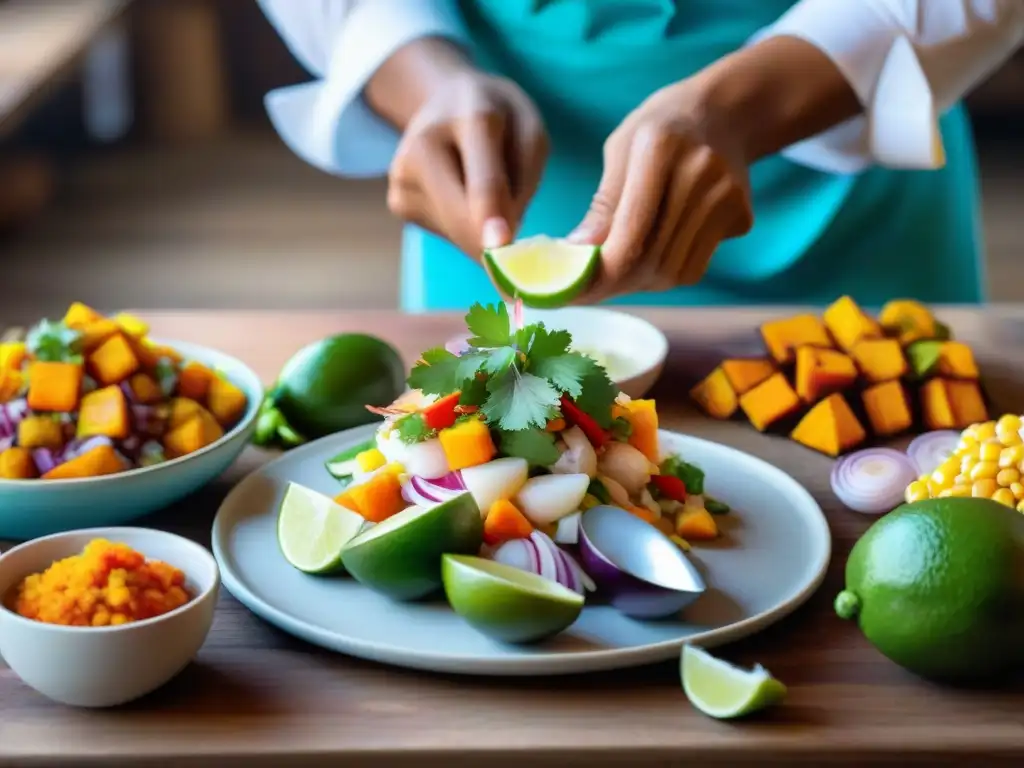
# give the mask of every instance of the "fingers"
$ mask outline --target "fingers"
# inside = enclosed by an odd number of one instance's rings
[[[457,124],[455,135],[461,159],[467,203],[470,217],[478,231],[481,248],[491,248],[504,245],[511,241],[512,234],[509,222],[514,209],[504,151],[506,127],[504,115],[493,114],[473,117]]]
[[[518,104],[515,109],[512,118],[512,130],[506,132],[505,154],[508,162],[510,183],[512,194],[512,211],[508,222],[514,234],[518,229],[525,211],[539,186],[543,173],[549,150],[548,138],[539,116],[530,104]]]
[[[602,177],[597,190],[583,219],[568,237],[572,242],[600,244],[606,240],[610,231],[614,214],[619,202],[626,179],[628,168],[629,145],[622,146],[622,142],[612,138],[605,144]]]

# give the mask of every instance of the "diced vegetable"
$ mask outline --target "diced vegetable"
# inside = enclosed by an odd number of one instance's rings
[[[205,401],[211,385],[216,376],[209,368],[195,361],[190,361],[183,366],[179,373],[177,392],[179,396],[184,397],[201,402]]]
[[[841,394],[836,393],[815,404],[801,420],[790,435],[791,439],[807,447],[833,457],[852,449],[865,440],[866,432]]]
[[[759,431],[764,431],[796,413],[801,407],[800,399],[782,373],[777,373],[739,398],[740,406],[753,426]]]
[[[33,361],[29,368],[29,381],[28,402],[30,409],[40,411],[69,412],[75,411],[78,405],[83,372],[82,366],[74,363],[62,362]]]
[[[883,329],[888,335],[897,337],[900,343],[905,346],[917,341],[936,338],[938,330],[936,321],[930,310],[919,302],[912,300],[891,300],[884,305],[879,314],[878,320]]]
[[[45,480],[68,479],[92,477],[118,473],[126,468],[124,462],[113,447],[108,445],[100,445],[75,458],[60,464],[41,476]]]
[[[704,506],[712,515],[728,514],[731,510],[730,506],[724,502],[704,494]]]
[[[411,444],[403,441],[397,431],[393,430],[389,433],[378,432],[376,437],[377,447],[390,462],[397,462],[405,466],[409,474],[429,479],[434,479],[442,477],[451,471],[444,449],[439,439],[435,438]]]
[[[138,339],[144,338],[149,332],[149,326],[142,320],[130,314],[121,312],[114,316],[113,319],[128,336]]]
[[[457,391],[438,400],[426,406],[421,412],[421,416],[427,428],[433,430],[441,430],[452,426],[455,422],[458,415],[456,408],[458,406],[461,393]]]
[[[462,422],[439,432],[438,436],[450,469],[452,471],[475,466],[488,462],[496,455],[497,451],[486,423],[476,418],[470,418]]]
[[[527,539],[535,528],[513,503],[506,499],[500,499],[491,505],[484,521],[484,542],[490,546],[495,546],[503,542],[514,539]]]
[[[88,358],[90,373],[100,385],[104,386],[119,383],[127,379],[138,370],[140,363],[131,346],[124,335],[120,332],[111,336],[91,353]]]
[[[560,417],[549,420],[545,428],[546,432],[559,433],[566,429],[568,425],[565,419]]]
[[[812,346],[829,348],[833,346],[825,325],[819,318],[811,314],[803,314],[771,321],[761,325],[760,333],[771,357],[780,365],[787,365],[793,362],[796,349],[803,346]]]
[[[369,522],[378,523],[403,510],[407,505],[402,496],[402,490],[399,475],[401,466],[392,471],[389,466],[371,476],[366,482],[351,486],[335,498],[338,503],[358,513]]]
[[[5,371],[20,371],[22,364],[27,359],[27,348],[25,342],[4,342],[0,344],[0,372]]]
[[[860,342],[869,339],[878,339],[882,337],[882,330],[878,323],[865,313],[850,296],[843,296],[838,299],[826,309],[823,316],[824,324],[840,348],[847,352],[851,352]]]
[[[851,354],[859,370],[868,382],[877,383],[898,379],[905,375],[908,371],[908,364],[902,348],[896,339],[883,339],[865,339],[853,347]]]
[[[579,511],[559,519],[553,539],[556,543],[565,545],[574,546],[578,544],[579,538],[579,529],[582,513]],[[584,502],[581,506],[585,506],[587,496],[585,497]]]
[[[125,439],[131,431],[132,425],[127,401],[121,388],[114,384],[87,394],[83,397],[79,413],[77,432],[78,438],[101,435],[117,440]]]
[[[73,302],[69,307],[63,319],[63,323],[69,328],[78,329],[84,328],[88,325],[99,321],[105,319],[103,315],[85,304],[80,302]]]
[[[375,446],[356,454],[355,461],[360,471],[365,472],[371,472],[383,466],[387,463],[387,459]]]
[[[694,402],[711,418],[722,420],[730,419],[736,412],[739,406],[738,397],[721,367],[716,367],[712,372],[692,388],[689,393]]]
[[[719,536],[718,526],[712,514],[704,508],[690,508],[684,507],[677,518],[676,527],[676,535],[688,541],[702,541],[713,540]]]
[[[988,421],[988,411],[979,386],[975,381],[957,381],[949,379],[936,378],[928,381],[921,387],[921,402],[923,419],[929,430],[952,429],[963,429],[975,423]]]
[[[777,371],[773,361],[766,358],[736,358],[722,361],[720,366],[732,389],[737,395],[741,395],[753,388],[764,381]]]
[[[25,380],[23,375],[19,370],[5,369],[0,369],[0,403],[5,403],[18,397],[21,393],[24,387]]]
[[[659,423],[655,401],[651,399],[634,399],[625,402],[626,418],[631,426],[628,442],[647,457],[652,462],[656,463],[660,460]]]
[[[561,436],[565,443],[565,449],[561,454],[557,462],[551,467],[551,471],[556,474],[585,474],[592,478],[596,476],[598,465],[597,455],[593,446],[584,433],[577,425],[563,432]]]
[[[95,350],[113,336],[120,333],[120,326],[111,319],[102,318],[81,327],[81,337],[80,344],[83,351],[88,354]]]
[[[7,479],[31,479],[37,477],[38,473],[30,451],[23,447],[12,447],[0,452],[0,478]]]
[[[534,526],[553,524],[561,518],[578,510],[590,483],[590,478],[582,473],[574,475],[542,475],[528,479],[519,490],[513,501]]]
[[[504,457],[486,463],[464,469],[459,472],[464,487],[470,492],[481,510],[488,510],[499,500],[512,498],[526,482],[528,477],[528,464],[526,460],[518,457]]]
[[[834,392],[840,392],[852,386],[856,381],[858,373],[853,359],[842,352],[811,347],[801,347],[796,351],[795,388],[798,396],[806,403],[814,403]]]
[[[687,491],[685,483],[680,479],[672,475],[659,475],[651,476],[651,484],[666,498],[677,501],[681,503],[685,502],[687,497]]]
[[[215,419],[207,411],[202,410],[197,415],[180,425],[172,428],[164,435],[163,443],[166,454],[170,460],[195,452],[220,439],[223,435],[223,430]]]
[[[325,462],[325,466],[331,475],[339,479],[350,479],[353,474],[361,469],[355,459],[360,454],[371,449],[377,449],[376,441],[367,441],[339,453]]]
[[[18,445],[26,449],[47,448],[58,451],[64,444],[64,436],[62,424],[47,415],[36,415],[25,418],[18,426]]]
[[[905,388],[899,379],[869,386],[862,394],[862,400],[873,434],[883,437],[890,437],[910,429],[913,419],[910,402]]]
[[[128,385],[134,398],[135,402],[142,404],[151,404],[156,403],[162,400],[164,395],[158,381],[156,381],[150,374],[140,372],[133,375],[129,380]]]
[[[248,404],[248,399],[244,391],[226,379],[215,375],[208,385],[206,402],[208,409],[223,428],[227,429],[235,425],[244,414]]]
[[[599,459],[598,466],[601,476],[612,479],[622,486],[631,497],[639,493],[651,480],[651,463],[646,456],[630,444],[620,443],[610,443]]]
[[[563,416],[567,422],[580,428],[595,448],[604,447],[608,442],[608,436],[595,419],[581,409],[567,396],[563,395],[560,402]]]
[[[613,479],[606,476],[599,476],[597,479],[605,490],[606,495],[611,500],[603,503],[612,503],[620,506],[624,508],[628,507],[631,503],[630,495],[623,486]],[[590,488],[588,485],[588,493]]]
[[[974,358],[973,352],[969,346],[961,342],[953,341],[943,341],[939,350],[938,375],[951,378],[975,380],[979,379],[979,371]]]
[[[670,456],[660,465],[660,475],[673,475],[683,481],[688,496],[698,496],[703,494],[705,477],[703,470],[693,464],[683,461],[679,456]]]

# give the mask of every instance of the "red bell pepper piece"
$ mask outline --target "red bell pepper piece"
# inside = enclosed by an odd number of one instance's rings
[[[422,409],[421,416],[428,429],[439,430],[447,428],[453,425],[457,418],[457,408],[461,392],[456,392],[441,398]]]
[[[564,395],[561,398],[561,412],[567,422],[580,428],[580,429],[595,448],[603,448],[609,440],[609,436],[590,415],[581,410],[568,396]]]
[[[679,478],[672,475],[653,475],[650,482],[667,498],[681,503],[685,503],[687,495],[687,490],[684,481]]]

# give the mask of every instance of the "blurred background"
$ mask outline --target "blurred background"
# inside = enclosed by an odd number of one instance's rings
[[[266,121],[261,99],[270,88],[308,80],[251,0],[0,0],[0,287],[0,320],[9,325],[61,312],[73,297],[106,310],[122,308],[341,308],[397,306],[398,225],[385,210],[383,182],[346,182],[314,171],[284,148]],[[1024,205],[1016,194],[1024,179],[1024,59],[1021,55],[971,97],[970,106],[980,144],[990,284],[995,301],[1024,300],[1024,269],[1017,248]]]

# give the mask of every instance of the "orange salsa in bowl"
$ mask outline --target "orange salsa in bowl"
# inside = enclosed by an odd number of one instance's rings
[[[187,604],[193,597],[185,585],[185,575],[181,570],[167,563],[148,559],[141,553],[124,544],[95,538],[85,546],[83,552],[54,562],[43,572],[29,575],[16,584],[7,597],[7,607],[23,617],[45,623],[69,626],[115,626],[160,616]]]

